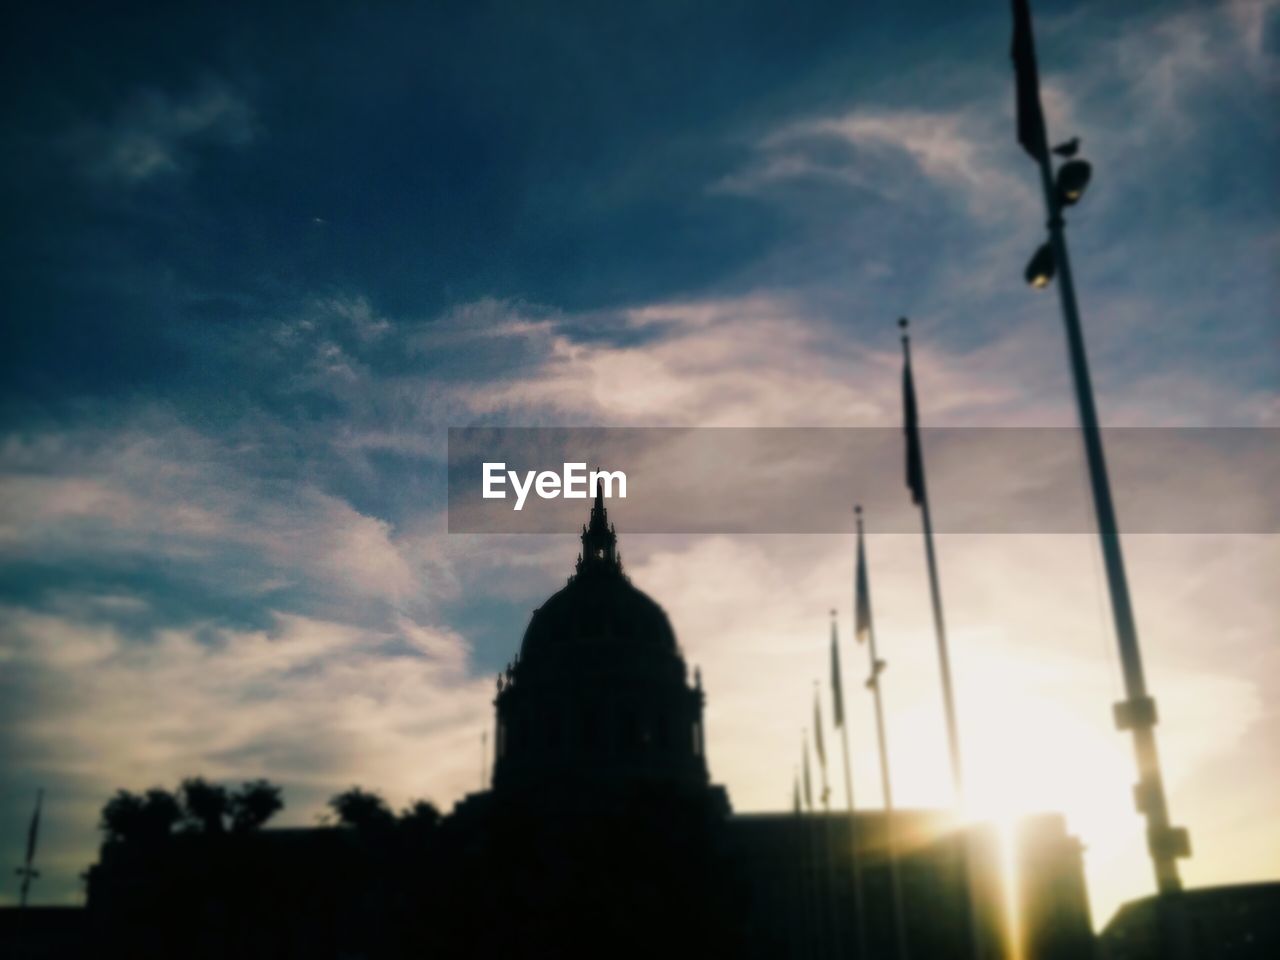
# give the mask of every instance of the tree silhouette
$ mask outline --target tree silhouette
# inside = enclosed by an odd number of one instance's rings
[[[105,832],[109,841],[124,842],[134,839],[139,835],[142,818],[143,799],[134,793],[121,789],[106,802],[101,813],[100,828]]]
[[[225,819],[230,810],[230,804],[228,794],[225,788],[219,785],[209,783],[201,777],[184,779],[180,787],[179,794],[184,810],[187,823],[205,833],[212,834],[225,832]]]
[[[397,822],[398,830],[413,839],[425,838],[431,835],[441,822],[442,816],[437,807],[428,801],[422,800],[415,800],[399,814]]]
[[[284,806],[281,788],[264,779],[248,781],[233,791],[198,776],[182,780],[177,796],[157,786],[140,795],[121,788],[103,807],[99,826],[106,834],[109,841],[126,842],[153,841],[168,835],[177,823],[183,823],[196,832],[207,834],[226,833],[228,821],[232,830],[239,833],[257,830]]]
[[[142,809],[142,826],[143,836],[148,839],[159,839],[170,834],[174,826],[182,817],[182,808],[172,793],[162,788],[155,787],[148,790],[143,798]]]
[[[341,825],[352,827],[361,831],[388,829],[394,824],[395,820],[393,813],[383,798],[376,793],[366,791],[356,786],[331,798],[328,805],[333,809]]]
[[[258,829],[276,813],[284,808],[281,788],[263,779],[246,782],[230,795],[230,808],[232,820],[232,828],[237,832],[246,832]]]
[[[109,840],[129,842],[158,840],[168,835],[174,826],[182,817],[182,809],[173,794],[156,786],[140,796],[121,789],[103,807],[100,826],[107,834]]]

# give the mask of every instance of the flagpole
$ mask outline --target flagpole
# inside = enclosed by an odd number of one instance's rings
[[[1049,243],[1052,251],[1074,385],[1127,700],[1114,704],[1114,718],[1118,729],[1132,731],[1139,781],[1135,788],[1136,807],[1146,817],[1148,845],[1159,893],[1177,895],[1183,890],[1177,860],[1191,854],[1187,830],[1171,825],[1154,730],[1157,720],[1156,702],[1148,693],[1100,430],[1067,247],[1061,199],[1056,186],[1040,101],[1030,10],[1026,0],[1013,0],[1015,33],[1013,51],[1018,83],[1019,141],[1037,162],[1048,219]]]
[[[809,880],[813,955],[820,960],[827,958],[829,944],[826,934],[825,911],[818,872],[819,856],[819,843],[814,814],[815,810],[809,756],[808,728],[802,730],[804,801],[807,812],[806,842],[809,855],[809,867],[807,874]]]
[[[27,905],[31,880],[39,877],[39,872],[33,866],[37,843],[43,795],[43,788],[39,788],[37,794],[37,800],[29,828],[27,845],[24,866],[16,871],[23,877],[20,893],[19,907],[24,909]]]
[[[843,684],[839,665],[836,619],[836,610],[831,610],[832,673],[833,695],[835,699],[837,724],[840,731],[845,791],[846,795],[855,922],[855,933],[858,950],[857,956],[862,960],[869,957],[866,932],[867,916],[864,897],[860,847],[858,841],[852,771],[848,738],[848,726],[843,707]]]
[[[886,732],[880,681],[880,675],[888,665],[878,657],[874,623],[870,613],[869,588],[866,584],[863,519],[862,509],[860,505],[854,507],[857,519],[859,604],[865,604],[865,620],[871,669],[866,685],[872,692],[876,719],[884,811],[896,953],[898,960],[908,960],[909,955],[904,920],[896,826],[893,804]]]
[[[921,509],[924,542],[945,715],[954,795],[958,820],[965,831],[961,838],[966,880],[965,896],[968,906],[971,946],[974,957],[979,959],[984,954],[982,929],[976,897],[971,839],[963,822],[966,793],[947,635],[941,593],[922,444],[919,432],[918,411],[915,392],[908,318],[902,317],[899,321],[903,354],[904,429],[907,441],[907,483],[914,501]]]
[[[793,773],[793,809],[798,847],[795,896],[796,900],[795,922],[791,925],[793,934],[793,945],[797,956],[814,956],[814,952],[809,949],[812,938],[809,923],[810,904],[808,893],[807,860],[806,848],[807,838],[801,802],[800,777],[798,770]]]
[[[827,768],[825,747],[823,743],[821,710],[818,689],[819,681],[815,680],[815,718],[815,742],[818,748],[822,779],[822,787],[821,798],[823,810],[824,859],[827,885],[827,911],[831,946],[835,956],[841,958],[844,954],[839,912],[837,909],[834,856],[830,810],[830,791]]]
[[[913,475],[909,470],[908,481],[921,509],[929,583],[947,729],[953,787],[957,804],[962,807],[964,800],[964,779],[947,636],[942,603],[926,477],[917,424],[912,373],[910,341],[907,318],[903,317],[898,322],[902,332],[901,339],[904,361],[904,395],[909,391],[909,414],[911,421],[905,426],[909,432],[908,441],[914,451],[916,470]],[[912,462],[909,449],[909,469]]]

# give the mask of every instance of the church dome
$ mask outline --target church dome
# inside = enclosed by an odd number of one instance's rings
[[[517,658],[498,679],[494,789],[501,791],[529,786],[544,791],[555,784],[579,792],[589,783],[598,798],[639,783],[704,791],[708,781],[702,735],[703,694],[699,681],[690,687],[686,667],[666,612],[652,599],[633,585],[623,572],[615,530],[608,522],[600,493],[582,533],[582,551],[573,577],[532,614]]]
[[[563,669],[567,663],[586,665],[605,660],[621,665],[669,666],[679,660],[679,651],[670,622],[660,606],[631,583],[622,570],[615,529],[608,522],[602,496],[597,496],[589,521],[582,529],[582,549],[574,575],[565,586],[534,612],[522,643],[519,662],[523,672],[535,672],[545,668]]]
[[[675,636],[666,613],[654,600],[632,585],[620,570],[586,570],[582,571],[534,612],[521,644],[520,663],[527,668],[536,667],[546,660],[590,656],[594,648],[611,657],[632,653],[666,658],[678,653]]]

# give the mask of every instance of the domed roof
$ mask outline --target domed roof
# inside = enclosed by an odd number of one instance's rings
[[[519,664],[525,668],[545,659],[566,656],[581,658],[595,652],[646,654],[659,660],[678,655],[677,643],[667,615],[657,603],[633,585],[623,573],[615,531],[608,523],[602,497],[598,492],[589,523],[582,530],[583,549],[577,565],[577,571],[566,586],[552,596],[533,614],[522,643]]]
[[[522,642],[520,660],[523,666],[531,665],[546,656],[562,653],[581,656],[585,647],[647,649],[660,656],[676,654],[677,648],[675,636],[666,614],[656,602],[631,584],[621,571],[581,571],[562,589],[548,599],[533,615]]]

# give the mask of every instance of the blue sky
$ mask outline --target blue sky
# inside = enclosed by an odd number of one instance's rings
[[[898,422],[895,317],[913,316],[924,414],[935,425],[1060,425],[1074,422],[1054,298],[1024,288],[1020,270],[1044,229],[1032,166],[1014,143],[1007,6],[910,3],[866,10],[849,3],[563,4],[319,5],[304,16],[281,5],[69,10],[31,3],[8,12],[3,44],[5,349],[0,352],[0,752],[0,860],[17,862],[35,785],[49,789],[40,898],[66,901],[93,852],[95,811],[115,786],[141,788],[189,773],[284,782],[294,822],[311,822],[325,796],[353,782],[448,804],[475,783],[492,673],[514,652],[529,612],[568,572],[575,545],[565,538],[448,537],[444,532],[444,430],[451,425],[893,425]],[[1277,4],[1253,3],[1036,3],[1046,109],[1052,137],[1080,136],[1097,174],[1069,230],[1104,420],[1125,425],[1276,426],[1280,416],[1277,292]],[[1277,791],[1277,606],[1261,572],[1278,558],[1275,536],[1133,538],[1130,559],[1173,772],[1173,808],[1208,848],[1187,870],[1201,882],[1277,874],[1280,831],[1259,839],[1265,795]],[[669,607],[685,648],[705,664],[712,766],[741,808],[783,804],[827,608],[847,594],[847,543],[826,539],[630,537],[623,542],[636,582]],[[1069,753],[1108,748],[1106,789],[1062,804],[1089,845],[1097,917],[1148,887],[1127,806],[1126,746],[1106,729],[1114,673],[1088,541],[1078,538],[950,538],[941,547],[972,702],[1000,675],[1052,731]],[[904,803],[944,801],[917,542],[884,537],[881,603],[903,640],[898,698]],[[1044,751],[1032,743],[987,749],[991,764]],[[752,707],[764,695],[796,707],[762,719]],[[773,587],[744,620],[739,598]],[[992,728],[975,713],[972,740]]]

